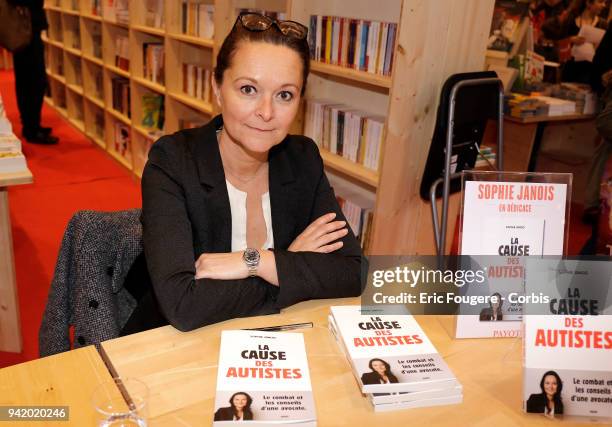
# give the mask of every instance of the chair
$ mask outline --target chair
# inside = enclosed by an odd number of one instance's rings
[[[64,234],[48,298],[39,333],[39,352],[41,357],[92,344],[96,345],[105,340],[117,337],[136,305],[136,301],[127,290],[123,288],[123,283],[133,262],[142,251],[142,230],[140,222],[140,209],[111,212],[79,211],[71,219]],[[74,344],[70,339],[70,326],[74,326]]]
[[[494,71],[453,74],[448,78],[442,88],[434,132],[420,190],[421,198],[431,200],[431,205],[436,247],[438,255],[443,255],[446,235],[449,194],[460,190],[460,181],[461,171],[472,169],[475,164],[486,125],[489,119],[497,118],[498,126],[497,168],[502,171],[503,159],[503,115],[504,93],[503,86]],[[440,220],[438,217],[436,197],[443,197],[443,206]],[[438,187],[443,183],[442,192]]]

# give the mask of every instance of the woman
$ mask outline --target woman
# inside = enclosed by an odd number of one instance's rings
[[[252,403],[252,399],[250,395],[244,392],[236,392],[229,398],[230,407],[222,407],[217,410],[214,415],[214,421],[238,421],[253,420],[253,414],[250,408]]]
[[[542,413],[548,416],[552,417],[557,414],[563,414],[563,405],[561,395],[563,384],[558,374],[554,371],[548,371],[543,376],[540,382],[540,388],[542,392],[538,394],[531,394],[527,402],[527,412],[532,413]]]
[[[578,35],[582,26],[590,26],[606,30],[606,20],[599,17],[599,15],[605,6],[605,0],[574,0],[569,9],[563,13],[544,22],[542,29],[545,36],[550,39],[555,40],[568,39],[571,45],[579,46],[587,42],[585,38]],[[572,58],[564,64],[562,80],[565,81],[589,83],[592,65],[590,60],[575,60]]]
[[[390,369],[390,365],[385,361],[381,359],[376,358],[369,361],[369,367],[372,372],[363,373],[361,379],[363,385],[372,384],[383,384],[398,383],[398,380],[395,376]]]
[[[484,308],[481,312],[479,318],[480,321],[499,321],[503,320],[503,315],[502,308],[503,302],[500,294],[496,292],[492,294],[489,301],[490,307]]]
[[[309,71],[309,51],[306,26],[290,21],[277,21],[259,14],[248,13],[240,16],[219,50],[213,82],[214,95],[222,113],[202,128],[185,130],[163,137],[152,146],[142,179],[144,252],[154,291],[143,298],[122,333],[126,334],[160,325],[166,319],[179,330],[186,331],[231,318],[274,313],[285,307],[307,299],[355,296],[361,293],[361,249],[355,237],[349,230],[324,172],[322,160],[314,141],[302,136],[287,135],[297,113]],[[154,314],[158,304],[161,315]]]

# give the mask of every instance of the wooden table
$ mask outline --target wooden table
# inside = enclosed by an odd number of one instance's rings
[[[375,414],[360,392],[349,365],[327,329],[327,317],[330,305],[360,304],[358,298],[308,301],[289,308],[278,315],[231,320],[183,334],[169,326],[104,342],[102,347],[117,373],[124,377],[137,377],[149,386],[149,426],[184,425],[211,425],[215,394],[220,332],[225,329],[249,328],[309,321],[314,322],[314,329],[297,330],[304,333],[317,411],[319,426],[371,426],[442,425],[501,426],[534,425],[550,426],[550,420],[535,414],[523,414],[522,409],[522,346],[520,339],[455,340],[450,338],[452,317],[416,316],[419,322],[464,387],[464,400],[462,404]]]
[[[506,115],[504,119],[504,170],[509,171],[518,171],[522,172],[529,171],[534,171],[537,157],[546,125],[552,122],[572,122],[593,120],[596,115],[572,114],[573,115],[553,116],[539,116],[524,118],[518,118]],[[483,142],[487,145],[496,147],[496,125],[487,126]]]
[[[14,352],[19,353],[22,349],[19,314],[18,295],[16,283],[12,236],[8,196],[8,186],[14,185],[33,183],[33,177],[30,170],[18,173],[0,173],[0,351]]]
[[[97,425],[96,413],[92,403],[93,392],[100,383],[113,380],[94,345],[9,367],[0,370],[0,406],[24,406],[33,405],[56,406],[69,406],[69,422],[18,422],[14,423],[6,422],[0,422],[2,426],[16,425],[21,426],[35,425],[80,426],[92,426]],[[120,392],[116,390],[116,397],[120,397]]]

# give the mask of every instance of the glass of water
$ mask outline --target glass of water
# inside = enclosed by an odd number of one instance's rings
[[[92,402],[98,416],[98,427],[147,427],[146,417],[148,394],[148,388],[142,381],[131,378],[114,378],[114,379],[100,384],[95,390],[93,394]]]

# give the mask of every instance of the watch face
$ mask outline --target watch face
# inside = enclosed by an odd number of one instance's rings
[[[248,248],[244,251],[243,257],[244,261],[249,265],[256,265],[258,264],[260,259],[260,255],[258,251],[256,249]]]

